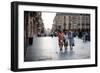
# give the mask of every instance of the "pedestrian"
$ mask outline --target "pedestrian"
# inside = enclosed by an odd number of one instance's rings
[[[67,50],[68,44],[68,33],[69,32],[65,31],[64,39],[64,43],[65,51]]]
[[[83,32],[83,42],[86,42],[87,38],[87,34],[88,36],[87,32]]]
[[[53,32],[51,32],[51,36],[53,39]]]
[[[64,41],[64,33],[61,31],[59,31],[58,34],[58,42],[59,44],[60,50],[61,52],[63,47]]]
[[[72,31],[69,31],[68,36],[70,48],[70,50],[73,50],[73,46],[75,45],[74,42],[74,35]]]

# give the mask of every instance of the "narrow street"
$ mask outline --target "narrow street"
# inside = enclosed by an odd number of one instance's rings
[[[64,51],[60,52],[58,42],[58,38],[56,37],[51,38],[53,37],[35,37],[37,38],[33,39],[33,45],[28,47],[26,53],[24,61],[26,62],[33,61],[37,61],[52,60],[66,60],[81,59],[85,59],[90,58],[90,42],[88,41],[84,43],[83,44],[83,40],[78,38],[79,37],[75,37],[74,39],[75,41],[75,45],[72,52],[69,47],[68,45],[68,49],[69,50],[65,51],[63,46],[63,50]]]

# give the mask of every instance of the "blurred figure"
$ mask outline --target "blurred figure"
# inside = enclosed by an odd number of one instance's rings
[[[51,32],[51,36],[53,39],[53,32]]]
[[[64,39],[64,43],[65,51],[67,50],[68,44],[68,33],[69,32],[65,31]]]
[[[63,47],[64,41],[64,33],[61,31],[59,31],[58,34],[58,39],[60,50],[61,52]]]
[[[74,35],[72,31],[70,30],[68,34],[69,43],[70,47],[70,50],[73,50],[73,46],[75,45],[74,42]]]
[[[83,42],[86,42],[88,34],[87,32],[83,32]]]

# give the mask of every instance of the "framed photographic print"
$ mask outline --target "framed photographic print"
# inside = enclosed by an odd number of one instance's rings
[[[97,66],[97,6],[92,6],[76,5],[56,4],[43,3],[23,2],[12,2],[11,5],[11,70],[14,71],[24,71],[37,70],[56,69],[70,68],[91,67]]]

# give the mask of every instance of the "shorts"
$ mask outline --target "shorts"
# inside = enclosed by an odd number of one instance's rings
[[[63,40],[59,40],[59,45],[63,45]]]

